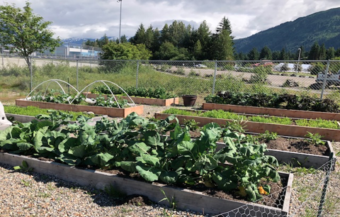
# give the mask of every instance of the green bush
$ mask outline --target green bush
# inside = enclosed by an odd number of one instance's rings
[[[325,65],[321,63],[313,63],[308,70],[312,75],[317,75],[319,73],[323,73],[325,69]]]

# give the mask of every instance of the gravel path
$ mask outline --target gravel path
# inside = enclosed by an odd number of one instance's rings
[[[83,217],[87,216],[91,217],[116,216],[136,217],[145,216],[203,216],[183,211],[174,211],[170,209],[164,208],[156,204],[144,206],[137,206],[127,203],[120,205],[123,202],[110,196],[103,191],[100,191],[90,187],[82,187],[74,183],[66,182],[58,178],[36,173],[14,172],[11,166],[0,164],[0,216],[3,217],[11,216],[15,217],[20,216],[68,216]]]

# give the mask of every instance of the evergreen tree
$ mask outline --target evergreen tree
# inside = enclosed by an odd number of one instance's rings
[[[248,59],[251,60],[259,60],[259,57],[260,55],[257,49],[258,48],[253,48],[248,54]]]
[[[193,55],[196,60],[201,60],[202,52],[202,47],[200,41],[201,40],[197,40],[197,42],[195,43]]]
[[[151,48],[152,53],[154,53],[159,50],[161,44],[160,41],[161,35],[157,27],[154,31],[153,36],[154,38],[153,39],[152,50]],[[156,56],[153,56],[153,58],[156,58]]]
[[[216,30],[217,34],[221,33],[223,31],[221,30],[225,30],[229,31],[230,34],[232,34],[232,31],[231,26],[229,20],[225,17],[223,17],[221,23],[220,21],[219,25]]]
[[[231,36],[230,38],[230,34],[229,31],[225,30],[222,30],[218,35],[216,39],[213,40],[214,46],[213,45],[214,49],[213,58],[217,60],[233,60],[234,58],[233,41]]]
[[[169,28],[168,24],[165,24],[161,32],[161,36],[160,38],[161,44],[162,44],[168,41],[169,42],[171,41],[171,37],[169,32]]]
[[[275,60],[280,60],[280,56],[281,52],[279,51],[274,51],[272,54],[272,59]]]
[[[325,44],[322,44],[320,48],[319,56],[319,60],[325,60],[326,58],[326,51]]]
[[[260,53],[260,57],[258,57],[262,60],[263,59],[267,60],[271,60],[272,58],[272,53],[270,49],[270,47],[269,49],[266,45],[265,47],[263,47]]]
[[[311,48],[310,52],[309,53],[308,59],[311,60],[318,60],[320,55],[320,47],[318,43],[319,42],[315,42]]]
[[[134,44],[144,44],[145,42],[146,37],[145,39],[146,32],[143,24],[140,24],[140,25],[134,37],[129,40]]]
[[[287,54],[284,48],[283,48],[280,53],[279,60],[287,60],[288,58]]]
[[[340,48],[338,48],[335,52],[335,57],[340,57]]]
[[[147,49],[151,50],[153,45],[154,38],[154,34],[152,26],[150,24],[150,26],[146,31],[145,35],[145,39],[144,43]]]
[[[229,20],[225,17],[223,17],[216,30],[216,34],[215,34],[211,37],[213,38],[212,55],[213,58],[219,60],[233,60],[234,58],[234,52],[235,54],[234,47],[233,36],[231,36],[232,30],[231,31],[231,26]]]
[[[210,37],[211,33],[207,24],[206,21],[203,21],[200,25],[198,29],[197,30],[196,37],[197,35],[197,40],[199,40],[201,44],[202,48],[202,58],[205,59],[209,59],[209,52],[211,45]]]
[[[327,49],[326,54],[326,59],[329,60],[334,58],[335,56],[335,51],[334,47],[331,47]]]

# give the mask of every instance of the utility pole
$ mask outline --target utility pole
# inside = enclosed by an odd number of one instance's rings
[[[122,0],[118,0],[119,3],[120,1],[120,17],[119,32],[119,45],[121,42],[121,26],[122,12]]]

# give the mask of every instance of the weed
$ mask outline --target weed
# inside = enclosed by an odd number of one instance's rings
[[[46,192],[39,192],[38,195],[38,197],[47,198],[51,196],[52,195]]]
[[[23,180],[21,180],[21,184],[22,184],[26,187],[31,187],[32,186],[32,182],[28,180],[29,181]]]
[[[15,171],[30,172],[34,171],[33,170],[33,168],[30,168],[27,162],[26,161],[22,161],[22,165],[19,166],[15,166],[13,167]]]
[[[160,190],[163,194],[165,197],[158,202],[166,201],[168,202],[172,209],[176,209],[177,205],[177,203],[174,196],[173,196],[170,198],[167,196],[163,189],[160,189]]]

